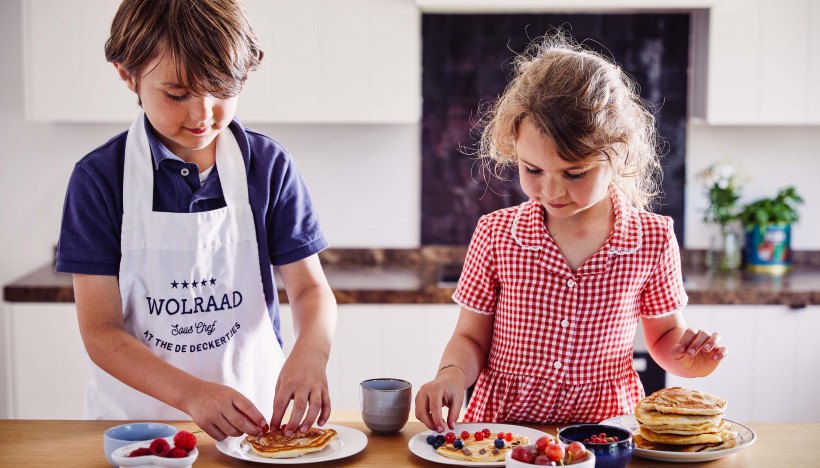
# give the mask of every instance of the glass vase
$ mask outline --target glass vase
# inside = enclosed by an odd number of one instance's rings
[[[714,226],[710,241],[709,247],[706,253],[706,264],[708,268],[716,270],[735,270],[739,268],[741,264],[742,252],[740,241],[740,235],[728,224],[718,224]]]

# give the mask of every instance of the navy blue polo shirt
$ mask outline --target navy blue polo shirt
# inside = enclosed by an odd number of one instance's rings
[[[280,345],[281,340],[278,300],[271,267],[292,263],[324,250],[328,245],[320,229],[317,213],[314,209],[306,186],[288,152],[273,139],[245,128],[235,119],[229,126],[241,150],[247,173],[249,199],[253,214],[258,243],[261,275],[267,305]],[[125,147],[127,132],[123,132],[82,158],[75,166],[67,189],[55,268],[57,272],[118,276],[121,256],[121,232],[123,208],[123,182]],[[146,118],[146,127],[154,164],[154,183],[153,210],[160,212],[188,213],[214,210],[226,206],[216,166],[201,185],[197,165],[183,161],[164,146]]]

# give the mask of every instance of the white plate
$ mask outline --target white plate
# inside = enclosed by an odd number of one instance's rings
[[[702,462],[714,460],[724,457],[743,449],[753,444],[757,438],[756,433],[749,427],[737,422],[726,419],[732,425],[731,429],[738,433],[739,444],[734,447],[727,449],[708,452],[678,452],[662,451],[643,449],[635,447],[634,451],[634,455],[647,459],[656,461],[686,463]],[[634,415],[621,415],[602,421],[601,424],[608,424],[624,428],[634,434],[639,432],[639,425]]]
[[[505,461],[495,462],[470,462],[451,459],[438,454],[431,445],[427,444],[426,439],[427,435],[439,435],[436,431],[429,430],[418,434],[411,438],[408,444],[410,451],[421,458],[438,463],[451,465],[493,467],[501,467],[505,466]],[[447,429],[443,434],[450,432],[454,432],[459,438],[462,431],[467,430],[471,435],[478,431],[488,428],[494,435],[500,432],[509,432],[517,435],[529,437],[529,443],[534,444],[537,439],[549,434],[544,432],[521,426],[504,424],[484,423],[462,423],[455,425],[455,429],[451,431]]]
[[[216,448],[224,454],[242,460],[271,464],[303,464],[330,461],[355,455],[365,448],[367,444],[367,438],[365,434],[353,428],[330,424],[321,427],[327,429],[334,429],[338,435],[321,451],[309,453],[296,458],[276,459],[262,457],[254,454],[246,444],[242,443],[245,436],[239,437],[229,437],[222,441],[215,442]]]

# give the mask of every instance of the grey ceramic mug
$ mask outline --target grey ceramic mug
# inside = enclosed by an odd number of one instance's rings
[[[375,433],[380,434],[391,434],[399,432],[408,421],[411,403],[412,391],[412,384],[404,380],[391,378],[378,378],[362,381],[360,387],[362,416],[365,425]]]

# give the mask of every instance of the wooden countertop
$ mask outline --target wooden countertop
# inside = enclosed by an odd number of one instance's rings
[[[103,431],[123,421],[0,420],[0,466],[35,468],[59,466],[84,467],[109,467],[103,455]],[[708,466],[713,468],[740,467],[744,468],[765,467],[798,467],[817,466],[817,442],[820,438],[820,424],[761,424],[752,426],[759,436],[757,442],[748,448],[713,462],[686,464],[686,467]],[[444,466],[421,459],[410,452],[407,447],[409,439],[425,428],[418,422],[409,423],[402,432],[394,436],[373,435],[361,422],[340,423],[363,431],[368,437],[368,446],[357,455],[333,462],[322,463],[322,466],[391,467],[427,467]],[[200,453],[194,467],[255,466],[249,462],[244,462],[223,454],[216,449],[213,439],[201,432],[198,444]],[[629,467],[685,466],[645,460],[634,456]],[[179,429],[192,431],[198,428],[191,422],[173,423]],[[534,426],[538,429],[553,433],[554,426]]]

